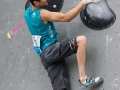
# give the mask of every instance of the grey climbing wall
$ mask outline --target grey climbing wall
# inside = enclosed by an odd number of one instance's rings
[[[0,90],[52,90],[52,86],[46,72],[43,67],[41,63],[40,59],[37,55],[33,50],[32,44],[32,40],[26,24],[25,24],[14,34],[13,38],[9,40],[5,37],[7,32],[12,30],[23,20],[24,20],[23,16],[25,3],[26,3],[26,0],[0,0]],[[105,30],[101,31],[94,31],[90,29],[89,29],[81,22],[79,14],[74,20],[68,23],[55,23],[56,28],[59,34],[58,36],[59,40],[66,38],[74,37],[80,35],[85,35],[87,38],[88,43],[87,52],[86,71],[88,76],[100,76],[104,78],[104,83],[100,86],[84,89],[87,90],[120,90],[120,58],[120,17],[120,5],[120,0],[108,0],[108,3],[110,6],[114,11],[117,17],[117,19],[115,23],[109,28]],[[78,80],[79,78],[78,73],[78,69],[77,64],[76,55],[73,55],[67,58],[66,57],[66,62],[69,74],[70,82],[70,86],[71,90],[82,90],[79,86]],[[80,1],[81,0],[65,0],[63,7],[61,12],[65,13],[77,5]]]

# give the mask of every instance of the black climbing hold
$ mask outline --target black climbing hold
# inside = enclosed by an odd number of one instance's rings
[[[28,7],[32,6],[32,5],[29,0],[28,0],[25,5],[25,11]]]
[[[62,8],[64,1],[65,0],[47,0],[48,2],[48,6],[43,7],[43,8],[48,10],[51,11],[56,12],[60,12]],[[32,5],[29,0],[26,2],[25,9],[26,10],[29,6],[33,6]]]
[[[81,12],[80,15],[82,22],[89,28],[95,30],[103,30],[109,28],[112,24],[113,26],[114,21],[115,23],[116,17],[116,16],[112,10],[109,6],[106,0],[101,0],[100,2],[96,4],[94,3],[89,4],[84,7]]]

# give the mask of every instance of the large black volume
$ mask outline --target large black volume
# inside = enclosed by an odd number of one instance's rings
[[[115,14],[109,6],[106,0],[100,0],[100,2],[96,4],[94,3],[89,4],[84,7],[81,12],[80,15],[82,22],[89,28],[95,30],[101,30],[105,29],[109,27],[114,23],[116,19],[116,15]]]

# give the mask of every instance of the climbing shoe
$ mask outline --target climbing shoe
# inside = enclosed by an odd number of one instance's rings
[[[80,86],[83,90],[84,89],[90,86],[94,86],[99,84],[103,82],[103,79],[100,77],[95,78],[93,77],[87,77],[85,85],[84,83],[83,85],[79,79]]]

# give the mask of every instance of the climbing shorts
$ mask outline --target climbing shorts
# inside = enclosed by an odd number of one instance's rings
[[[56,42],[47,47],[42,53],[41,56],[41,61],[44,67],[47,71],[48,73],[48,77],[49,75],[53,88],[53,90],[62,90],[63,88],[67,90],[71,90],[69,88],[69,79],[68,79],[66,67],[65,62],[65,58],[71,55],[76,53],[77,52],[77,48],[76,37],[75,38],[65,39],[59,42]]]

